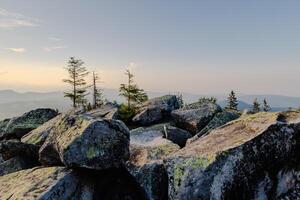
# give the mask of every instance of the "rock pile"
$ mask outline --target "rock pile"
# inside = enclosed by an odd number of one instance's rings
[[[135,122],[141,126],[130,131],[125,124],[111,116],[117,112],[117,107],[109,104],[97,110],[85,113],[79,110],[73,110],[59,115],[50,117],[48,121],[41,125],[40,120],[32,131],[26,133],[29,129],[21,134],[8,134],[12,129],[7,128],[12,120],[5,120],[0,123],[1,135],[7,135],[0,140],[0,199],[66,199],[85,200],[104,199],[149,200],[214,199],[218,200],[225,199],[239,200],[254,199],[300,199],[299,161],[300,139],[300,112],[296,111],[277,113],[260,113],[242,116],[237,111],[223,110],[218,105],[208,102],[196,103],[180,108],[177,103],[176,96],[169,95],[159,98],[152,99],[142,106],[139,114],[135,118]],[[158,115],[152,115],[152,109],[157,110]],[[23,118],[24,122],[29,122]]]

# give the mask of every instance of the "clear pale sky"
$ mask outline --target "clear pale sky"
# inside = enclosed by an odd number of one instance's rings
[[[66,75],[63,68],[68,58],[74,56],[83,59],[89,69],[98,71],[102,77],[103,82],[102,86],[106,88],[118,88],[120,83],[125,81],[124,70],[130,67],[136,75],[136,82],[144,89],[150,91],[179,91],[206,94],[227,93],[230,89],[249,94],[276,94],[300,96],[300,0],[253,0],[249,1],[243,0],[185,0],[154,0],[148,1],[136,0],[50,0],[1,0],[0,5],[0,89],[12,89],[24,91],[38,91],[61,90],[64,86],[61,79]]]

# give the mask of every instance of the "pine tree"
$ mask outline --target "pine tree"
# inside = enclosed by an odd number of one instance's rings
[[[125,97],[127,101],[127,105],[129,109],[130,109],[136,105],[134,104],[138,104],[143,102],[147,100],[148,98],[147,94],[145,93],[143,89],[141,89],[135,84],[133,79],[134,75],[128,70],[127,69],[125,73],[128,77],[128,84],[121,84],[119,91],[121,96]]]
[[[202,97],[200,98],[199,98],[198,102],[201,103],[211,103],[216,104],[217,102],[217,98],[213,97]]]
[[[95,108],[99,107],[104,104],[104,99],[103,90],[98,88],[97,85],[97,83],[99,83],[100,78],[97,73],[93,72],[93,108]]]
[[[264,99],[263,104],[263,110],[264,112],[268,112],[272,109],[271,108],[266,99]]]
[[[238,109],[238,102],[235,92],[232,90],[229,95],[228,98],[228,103],[226,107],[226,109],[235,110],[237,111]]]
[[[88,75],[89,72],[87,70],[83,65],[84,63],[82,60],[74,58],[75,57],[70,57],[66,70],[67,70],[69,75],[69,79],[63,79],[63,82],[67,83],[71,85],[72,89],[70,92],[65,92],[65,97],[67,97],[71,99],[72,100],[72,104],[74,108],[86,104],[86,101],[85,96],[88,95],[87,90],[88,87],[84,77]]]
[[[253,102],[253,111],[252,109],[253,113],[257,113],[260,112],[261,108],[260,110],[260,104],[257,99],[256,97],[255,100]]]

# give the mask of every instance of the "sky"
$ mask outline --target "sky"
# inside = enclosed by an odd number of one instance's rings
[[[239,93],[250,94],[276,94],[294,96],[300,96],[300,0],[254,0],[250,1],[238,0],[167,0],[163,1],[157,0],[146,1],[142,0],[50,0],[0,0],[0,89],[13,89],[19,91],[48,91],[63,90],[66,86],[61,80],[67,76],[64,68],[69,57],[74,56],[83,60],[87,69],[97,71],[102,78],[101,88],[118,88],[120,84],[126,81],[124,73],[125,69],[130,68],[136,76],[136,82],[139,86],[147,91],[166,92],[185,92],[201,94],[222,94],[227,93],[232,89]]]

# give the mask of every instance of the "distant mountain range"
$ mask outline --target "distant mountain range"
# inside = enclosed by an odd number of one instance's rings
[[[63,96],[63,92],[59,91],[46,93],[32,92],[21,93],[11,90],[0,90],[0,119],[9,118],[16,116],[33,109],[43,107],[56,108],[60,110],[60,111],[64,111],[70,108],[70,101]],[[252,102],[256,97],[261,103],[265,97],[271,106],[273,111],[278,111],[285,110],[289,108],[296,108],[300,107],[300,97],[294,97],[275,95],[242,95],[238,96],[239,102],[239,109],[246,109],[250,110],[252,107]],[[118,90],[114,89],[104,89],[104,93],[107,99],[110,101],[116,100],[117,102],[121,102],[124,100],[118,94]],[[205,95],[186,93],[180,93],[183,95],[185,103],[189,103],[197,101],[199,97],[206,96],[212,96],[210,95]],[[226,104],[227,95],[213,95],[218,99],[218,102],[223,108]],[[168,94],[179,94],[177,93],[148,92],[149,98]]]

